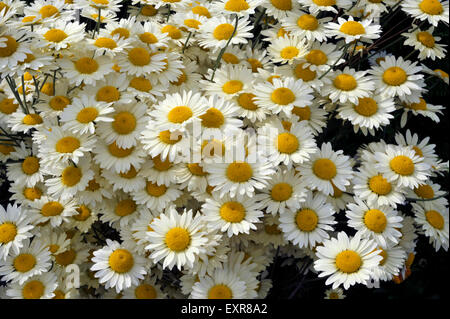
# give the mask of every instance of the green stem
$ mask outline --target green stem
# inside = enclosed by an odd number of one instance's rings
[[[323,74],[319,77],[319,81],[321,79],[327,74],[337,65],[338,61],[339,61],[343,58],[346,53],[347,48],[349,47],[351,43],[349,43],[344,46],[342,55],[336,60],[332,66],[330,66],[328,70]]]
[[[190,31],[186,40],[184,44],[182,50],[183,55],[184,53],[186,48],[189,40],[192,34],[192,31]]]

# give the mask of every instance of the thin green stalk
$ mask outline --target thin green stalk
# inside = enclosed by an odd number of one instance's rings
[[[217,68],[220,63],[221,60],[224,53],[236,32],[238,24],[238,21],[239,19],[237,15],[235,15],[235,27],[233,31],[224,48],[222,48],[216,60],[211,78],[209,81],[213,81],[215,74]]]
[[[22,86],[23,102],[25,106],[25,107],[27,110],[27,114],[29,114],[29,111],[28,106],[26,100],[26,91],[24,79],[24,75],[22,75],[21,78]]]
[[[23,104],[19,94],[18,93],[15,83],[8,74],[5,78],[6,79],[8,84],[16,99],[22,109],[25,114],[27,113],[26,109]]]
[[[186,40],[184,44],[182,50],[183,55],[184,53],[186,48],[189,40],[193,32],[191,31],[190,31]]]
[[[346,53],[347,48],[349,47],[351,43],[347,44],[344,47],[342,55],[336,60],[332,66],[330,66],[328,70],[323,74],[319,77],[319,81],[321,79],[327,74],[337,65],[338,61],[342,59]]]

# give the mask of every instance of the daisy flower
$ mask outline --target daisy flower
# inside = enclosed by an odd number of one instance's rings
[[[29,187],[33,187],[35,185],[39,182],[43,182],[43,172],[41,169],[40,161],[38,157],[29,154],[29,151],[26,151],[26,154],[23,159],[22,163],[12,163],[7,165],[7,173],[8,179],[15,182],[15,183],[25,185]]]
[[[311,192],[308,192],[305,200],[301,203],[299,208],[295,210],[286,210],[284,213],[280,214],[280,223],[279,227],[282,231],[285,239],[300,247],[300,248],[307,247],[313,248],[318,244],[329,238],[327,231],[333,231],[332,225],[336,223],[333,216],[335,212],[332,206],[326,202],[325,196],[318,194],[313,196]]]
[[[417,73],[421,71],[421,67],[417,66],[417,62],[412,63],[400,57],[397,59],[393,56],[386,56],[384,61],[380,61],[380,66],[373,66],[368,72],[371,74],[376,86],[376,94],[382,94],[391,97],[399,97],[400,99],[409,103],[418,103],[424,86],[423,75]]]
[[[182,195],[182,192],[178,189],[178,185],[174,184],[167,185],[167,186],[163,184],[159,185],[155,182],[147,181],[145,187],[138,190],[132,193],[133,198],[135,199],[136,203],[140,204],[145,205],[151,210],[161,212],[169,203],[174,201]]]
[[[418,134],[412,134],[408,128],[404,137],[400,132],[396,133],[395,138],[397,145],[406,147],[408,146],[412,147],[416,155],[422,158],[427,163],[431,166],[435,165],[437,161],[437,156],[435,153],[435,144],[429,144],[430,137],[426,137],[420,142]]]
[[[115,105],[114,108],[115,112],[111,114],[113,121],[98,123],[97,134],[108,144],[115,143],[118,147],[126,149],[137,145],[137,140],[146,123],[148,122],[148,116],[145,115],[147,111],[147,106],[143,103],[137,103],[133,104],[129,104]]]
[[[135,98],[128,92],[129,82],[127,78],[126,74],[122,73],[113,72],[104,77],[101,81],[96,82],[95,87],[88,87],[83,89],[82,94],[94,97],[96,102],[114,103],[114,106],[120,104],[126,104],[135,102]]]
[[[292,115],[297,116],[292,118],[298,121],[304,121],[308,124],[312,131],[313,135],[317,135],[323,131],[323,129],[326,125],[327,118],[326,117],[328,113],[322,108],[314,101],[312,103],[300,107],[294,106],[292,110]]]
[[[193,285],[191,295],[190,293],[190,298],[195,299],[242,299],[247,297],[246,288],[247,288],[245,282],[241,280],[235,272],[227,268],[217,268],[212,276],[206,275]]]
[[[285,63],[292,64],[296,60],[303,58],[308,52],[308,46],[306,38],[296,36],[286,35],[288,36],[279,37],[273,40],[270,44],[267,50],[269,54],[272,58],[272,62],[277,63]]]
[[[258,130],[258,135],[259,143],[264,150],[267,150],[267,156],[270,162],[273,162],[274,165],[281,163],[290,167],[294,164],[300,164],[309,160],[311,154],[315,153],[318,150],[310,128],[306,122],[294,122],[290,124],[288,129],[285,129],[282,122],[278,119],[275,119]]]
[[[308,69],[312,71],[317,72],[320,74],[327,71],[333,65],[338,65],[346,61],[341,58],[342,54],[341,50],[338,50],[337,46],[331,43],[322,43],[314,42],[309,49],[307,53],[301,61],[303,63],[303,69]],[[297,74],[301,74],[299,70],[297,70]],[[308,75],[307,72],[304,76]],[[305,73],[305,71],[302,72]]]
[[[35,31],[37,35],[39,35],[38,39],[44,46],[50,50],[55,50],[57,51],[65,49],[71,46],[84,40],[84,32],[86,25],[84,24],[80,24],[77,22],[68,22],[64,20],[58,20],[48,26],[43,26]]]
[[[301,107],[310,104],[313,98],[312,94],[313,90],[301,80],[296,80],[293,78],[289,77],[282,80],[282,79],[273,78],[273,84],[269,82],[258,83],[254,89],[255,96],[254,101],[259,106],[265,108],[274,114],[282,112],[289,117],[294,106]]]
[[[22,210],[20,206],[8,204],[6,210],[0,205],[0,259],[6,260],[11,248],[14,253],[18,254],[24,245],[23,241],[28,238],[32,237],[32,235],[29,231],[35,227],[31,223],[28,213]]]
[[[332,238],[323,242],[323,246],[318,246],[316,254],[318,259],[314,262],[314,269],[319,272],[319,277],[329,276],[325,283],[327,285],[332,284],[333,289],[337,288],[342,285],[347,289],[357,283],[367,284],[373,275],[373,268],[379,265],[383,257],[379,255],[381,251],[376,249],[377,245],[373,240],[367,239],[363,239],[358,235],[349,238],[345,232],[339,232],[336,238]]]
[[[137,169],[139,169],[144,161],[145,153],[141,146],[139,145],[128,148],[122,148],[118,146],[115,142],[108,144],[101,140],[100,140],[96,147],[92,151],[94,155],[94,161],[103,169],[114,169],[116,173],[126,172],[133,166]]]
[[[353,190],[356,197],[368,203],[370,205],[391,206],[395,208],[399,205],[403,204],[405,200],[405,193],[402,187],[398,187],[397,185],[390,182],[371,165],[362,165],[355,174],[355,177],[353,181]]]
[[[371,97],[366,97],[358,98],[358,103],[355,104],[348,101],[337,108],[339,118],[350,121],[354,126],[355,131],[359,129],[366,136],[368,132],[372,135],[375,135],[375,131],[383,126],[389,125],[390,121],[395,117],[391,113],[396,110],[393,99],[388,97],[384,97],[379,95],[374,95]]]
[[[334,191],[332,185],[341,190],[345,190],[345,186],[350,185],[350,181],[353,176],[351,165],[349,161],[349,157],[344,155],[342,150],[333,151],[330,143],[323,143],[319,152],[312,154],[309,161],[301,164],[296,168],[301,173],[303,181],[313,190],[318,190],[322,192],[326,195],[332,194]]]
[[[106,115],[114,112],[114,109],[111,107],[112,103],[107,103],[95,100],[94,96],[82,94],[79,98],[73,98],[72,102],[61,112],[60,119],[63,124],[61,129],[77,133],[83,134],[87,133],[94,134],[95,130],[95,123],[100,122],[110,122],[114,120],[111,117]]]
[[[153,221],[150,226],[153,229],[147,235],[150,243],[145,249],[150,251],[150,257],[156,263],[163,259],[163,268],[172,269],[175,264],[180,271],[183,267],[192,268],[194,264],[197,255],[203,252],[204,247],[207,243],[207,239],[202,229],[204,227],[202,215],[197,213],[194,217],[191,210],[179,214],[172,205],[166,211]]]
[[[347,296],[343,294],[345,293],[344,292],[343,289],[339,288],[335,288],[337,289],[329,289],[325,291],[325,295],[324,299],[343,299]]]
[[[407,189],[407,198],[418,198],[420,199],[431,200],[435,203],[444,206],[448,206],[448,201],[445,197],[446,193],[442,190],[440,185],[430,181],[425,182],[427,183],[422,184],[417,187],[413,189]],[[437,197],[442,197],[440,198],[434,199]]]
[[[38,156],[41,160],[41,163],[47,166],[60,162],[67,162],[70,160],[77,164],[80,158],[84,156],[88,152],[92,150],[96,141],[95,136],[77,133],[74,133],[64,130],[57,126],[52,126],[49,130],[45,129],[42,133],[46,139],[39,145],[39,152]]]
[[[346,216],[348,219],[348,225],[357,230],[357,233],[361,235],[362,238],[370,238],[376,241],[380,246],[384,248],[397,243],[402,235],[397,229],[402,227],[401,223],[403,219],[398,213],[388,206],[381,206],[377,204],[369,205],[365,203],[357,197],[354,197],[355,203],[349,203],[347,206]]]
[[[53,227],[57,227],[64,223],[69,223],[70,221],[69,217],[77,214],[76,209],[77,202],[75,198],[59,199],[54,199],[50,197],[46,196],[42,196],[41,198],[34,201],[30,206],[30,215],[33,219],[33,223],[36,224],[45,223],[49,222]]]
[[[446,49],[444,49],[445,44],[440,44],[436,42],[441,40],[441,38],[433,35],[434,27],[430,27],[428,30],[424,31],[418,29],[412,32],[414,30],[410,30],[406,33],[401,34],[407,38],[404,44],[406,45],[413,46],[415,50],[419,51],[419,59],[422,60],[429,58],[435,60],[436,58],[441,59],[445,57]]]
[[[402,186],[412,188],[424,183],[428,178],[430,174],[430,165],[424,161],[424,157],[419,157],[411,147],[402,146],[388,145],[384,152],[376,152],[375,154],[377,163],[375,164],[375,168],[390,182],[395,182],[398,186]]]
[[[302,11],[293,13],[288,13],[288,16],[286,20],[281,22],[284,29],[294,36],[297,36],[301,38],[305,37],[309,41],[315,41],[322,42],[327,40],[328,32],[324,24],[332,19],[328,17],[318,19],[316,15],[306,13]]]
[[[17,66],[19,62],[25,61],[27,57],[27,54],[31,54],[33,53],[27,44],[27,41],[17,41],[21,38],[26,37],[26,32],[23,30],[12,31],[4,32],[0,35],[0,73],[8,72]]]
[[[95,56],[100,56],[104,54],[112,58],[121,53],[126,49],[131,47],[130,41],[128,39],[122,38],[118,33],[113,36],[98,36],[93,39],[86,39],[87,43],[88,43],[89,49],[95,51]]]
[[[255,103],[255,99],[256,95],[253,92],[255,91],[248,89],[250,90],[245,91],[234,97],[232,101],[239,107],[237,112],[238,116],[242,117],[247,120],[253,123],[257,121],[263,121],[266,117],[268,110],[265,108],[260,107]]]
[[[129,94],[139,98],[140,101],[145,101],[146,98],[153,102],[156,102],[158,98],[162,97],[164,92],[168,91],[168,84],[161,84],[158,80],[153,77],[135,76],[131,77],[128,83],[127,91]]]
[[[449,85],[449,77],[448,73],[441,69],[435,69],[433,70],[427,67],[426,65],[422,64],[422,72],[426,74],[432,75],[439,78],[443,81],[448,85]]]
[[[115,195],[112,199],[108,199],[104,201],[103,205],[100,210],[102,215],[101,214],[100,220],[112,226],[117,229],[127,227],[133,223],[138,217],[140,212],[144,207],[135,201],[130,194],[119,191]]]
[[[393,277],[398,275],[406,259],[406,252],[402,247],[398,246],[391,246],[393,247],[382,248],[378,247],[379,250],[381,250],[380,254],[383,258],[380,262],[379,266],[373,269],[374,273],[374,277],[378,278],[378,280],[385,281],[389,281],[393,279]]]
[[[350,0],[298,0],[299,3],[304,6],[308,8],[309,11],[313,14],[317,14],[324,11],[332,12],[337,14],[339,12],[338,11],[335,7],[342,9],[348,9],[352,6],[352,1]]]
[[[93,223],[98,220],[97,211],[94,207],[89,207],[83,204],[82,204],[76,208],[77,213],[76,215],[72,215],[72,220],[71,222],[74,227],[82,233],[85,233],[89,231]]]
[[[7,123],[10,128],[12,132],[21,132],[27,134],[31,129],[36,129],[44,125],[44,119],[37,113],[29,113],[27,114],[22,112],[22,110],[18,110],[10,115]]]
[[[176,168],[176,173],[177,183],[181,184],[179,189],[183,189],[187,188],[188,191],[197,190],[203,192],[205,192],[208,185],[207,178],[207,173],[203,170],[203,166],[198,163],[183,163]]]
[[[50,251],[37,239],[30,243],[29,239],[24,240],[24,246],[19,253],[10,254],[4,262],[0,260],[0,273],[3,281],[19,282],[19,284],[23,284],[26,280],[32,276],[41,274],[49,270],[51,265],[50,260]]]
[[[137,286],[133,286],[124,290],[122,299],[166,299],[167,297],[165,293],[161,289],[160,285],[156,283],[155,278],[148,276],[144,280],[140,281]]]
[[[411,112],[415,116],[420,115],[429,118],[436,123],[440,122],[439,114],[443,114],[442,109],[443,111],[444,107],[440,105],[434,105],[426,102],[424,98],[420,97],[418,103],[412,102],[413,103],[404,102],[399,108],[404,110],[401,117],[401,124],[402,129],[406,125],[407,121],[408,113]]]
[[[142,280],[147,272],[144,266],[145,262],[145,258],[139,255],[135,254],[124,248],[116,241],[106,239],[106,246],[93,252],[94,257],[92,259],[93,264],[90,270],[95,271],[95,278],[99,278],[99,282],[105,285],[106,289],[114,287],[117,293],[134,285],[138,285],[141,278]]]
[[[372,42],[372,40],[380,37],[379,33],[381,33],[381,26],[378,24],[372,24],[372,20],[362,20],[361,22],[355,21],[353,17],[349,16],[348,21],[338,16],[338,23],[329,22],[326,26],[329,30],[329,34],[336,37],[337,39],[344,38],[347,45],[355,41],[368,42]]]
[[[246,17],[240,18],[236,17],[236,21],[231,17],[221,16],[223,17],[212,17],[200,26],[199,41],[199,46],[206,48],[211,48],[215,50],[225,47],[229,40],[229,45],[240,44],[245,44],[248,42],[247,38],[251,38],[254,36],[250,31],[254,28],[250,24],[250,20]]]
[[[437,27],[439,22],[442,21],[448,24],[449,20],[449,1],[429,0],[406,0],[401,3],[402,10],[413,17],[422,21],[426,21],[436,27]]]
[[[7,295],[13,299],[50,299],[55,296],[54,291],[57,287],[57,278],[55,274],[50,272],[39,275],[36,275],[29,278],[21,284],[17,282],[11,284],[6,292]]]
[[[221,197],[217,194],[213,194],[213,199],[206,199],[206,202],[202,206],[202,210],[204,214],[204,219],[207,223],[207,227],[211,229],[217,229],[222,232],[227,233],[228,237],[242,233],[248,234],[251,229],[256,229],[255,223],[259,223],[263,213],[259,209],[261,208],[261,204],[257,202],[255,197],[251,198],[234,199],[227,195]]]
[[[167,46],[169,39],[166,34],[161,32],[158,23],[147,21],[142,24],[136,24],[136,29],[132,31],[139,40],[141,42],[146,45],[153,50],[159,48],[163,48]]]
[[[162,71],[165,64],[164,59],[166,58],[166,54],[162,53],[158,53],[158,51],[152,49],[145,45],[135,45],[127,49],[122,53],[117,55],[116,60],[117,60],[117,64],[120,68],[121,72],[125,72],[130,75],[134,75],[139,76],[144,75],[150,73],[158,73]]]
[[[146,127],[141,133],[140,140],[143,146],[143,148],[147,153],[149,155],[153,157],[160,156],[161,160],[166,160],[167,158],[171,161],[175,161],[178,155],[182,150],[190,147],[190,139],[184,134],[180,131],[174,130],[176,131],[170,132],[169,130],[165,130],[155,129],[153,122],[149,122]]]
[[[118,173],[114,171],[105,169],[101,173],[104,178],[113,186],[113,191],[122,190],[126,192],[131,192],[139,190],[141,188],[145,187],[145,181],[143,177],[137,174],[141,171],[136,169],[132,165],[129,170],[125,172]]]
[[[284,170],[280,167],[268,182],[268,186],[261,191],[262,192],[256,196],[265,210],[275,216],[278,213],[283,214],[287,209],[294,210],[299,208],[302,202],[304,202],[306,197],[305,186],[298,175],[292,170]]]
[[[173,183],[177,182],[177,177],[176,172],[178,168],[181,164],[176,164],[168,159],[162,160],[159,155],[155,157],[149,157],[140,170],[139,175],[151,181],[155,182],[159,185],[163,184],[167,186]]]
[[[212,12],[216,14],[224,14],[231,15],[235,14],[240,17],[248,16],[255,13],[255,9],[264,1],[262,0],[220,0],[213,3],[211,9]]]
[[[45,183],[47,187],[48,194],[56,198],[66,199],[71,198],[79,192],[83,190],[87,187],[89,182],[94,176],[94,172],[90,169],[91,163],[91,159],[90,155],[81,159],[76,166],[72,164],[66,165],[62,165],[59,167],[53,167],[51,173],[54,177],[46,179]]]
[[[419,203],[412,203],[412,208],[415,215],[415,222],[429,239],[436,251],[438,251],[441,247],[447,252],[449,245],[449,211],[447,207],[431,202],[421,202]]]
[[[330,81],[325,84],[321,91],[321,94],[328,97],[333,103],[339,102],[344,103],[348,101],[357,105],[359,98],[369,97],[375,88],[375,84],[371,78],[366,75],[368,71],[357,71],[346,66],[343,70],[338,70],[329,75]]]
[[[400,213],[399,215],[403,217],[402,226],[402,228],[398,230],[402,233],[402,236],[399,241],[398,246],[402,247],[407,253],[413,252],[415,250],[417,237],[415,224],[414,219],[413,217],[404,215],[405,214]]]
[[[214,82],[203,80],[200,83],[205,85],[204,89],[207,95],[213,95],[215,94],[225,98],[226,99],[230,99],[250,89],[254,81],[254,76],[251,70],[242,66],[226,65],[216,71],[215,75]],[[208,69],[208,75],[212,73],[213,69]]]

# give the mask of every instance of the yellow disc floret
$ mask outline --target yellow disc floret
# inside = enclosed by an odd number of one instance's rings
[[[414,163],[413,162],[408,156],[400,155],[399,155],[390,160],[389,164],[391,169],[396,173],[403,176],[409,176],[413,174],[415,169]]]
[[[318,222],[318,216],[317,214],[314,210],[306,208],[298,211],[296,215],[296,222],[297,226],[301,231],[306,232],[310,232],[317,228]]]
[[[350,274],[358,271],[362,264],[362,260],[360,256],[357,252],[350,250],[346,250],[341,252],[336,256],[335,263],[337,268],[342,272]]]
[[[244,206],[241,203],[233,201],[231,201],[223,204],[220,209],[220,214],[221,218],[227,222],[234,223],[238,223],[242,221],[245,217],[246,213]]]
[[[134,263],[134,259],[132,254],[127,250],[125,249],[117,249],[113,252],[112,252],[109,258],[109,264],[112,270],[118,273],[126,273],[130,271],[133,267]]]
[[[337,173],[337,169],[335,164],[334,163],[334,162],[329,159],[325,158],[320,158],[315,161],[313,165],[313,173],[318,177],[321,179],[326,180],[331,180],[335,177]]]
[[[241,183],[246,182],[253,176],[253,172],[252,168],[249,163],[243,162],[234,162],[230,164],[229,164],[226,171],[226,175],[229,180],[236,183]]]
[[[377,209],[371,209],[367,211],[366,212],[364,216],[364,222],[367,228],[372,231],[376,233],[382,233],[385,229],[387,225],[387,219],[385,214],[381,211]]]
[[[167,232],[165,236],[165,242],[168,248],[173,251],[178,252],[180,252],[186,250],[189,246],[191,241],[191,237],[188,231],[185,229],[181,227],[174,227]]]

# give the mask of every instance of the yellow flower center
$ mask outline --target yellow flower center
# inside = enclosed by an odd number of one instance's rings
[[[179,86],[186,82],[187,80],[187,74],[182,70],[181,69],[182,74],[178,76],[177,81],[173,82],[169,82],[174,85]]]
[[[12,146],[0,144],[0,152],[5,155],[8,155],[16,149]]]
[[[208,292],[208,299],[232,299],[233,293],[232,295],[232,290],[227,286],[223,284],[219,284],[210,288]],[[278,1],[280,0],[276,0],[274,1]],[[273,1],[275,0],[270,0]]]
[[[399,155],[390,160],[390,168],[396,173],[403,176],[408,176],[414,173],[415,167],[413,161],[408,157],[403,155]]]
[[[301,231],[306,232],[310,232],[317,228],[318,222],[318,217],[317,213],[313,210],[309,209],[305,208],[307,209],[302,209],[297,212],[296,217],[296,222],[297,226]]]
[[[421,157],[423,157],[423,153],[420,148],[416,147],[418,146],[414,146],[412,147],[415,152],[415,154]]]
[[[300,121],[306,120],[310,120],[311,116],[311,110],[308,106],[302,107],[298,107],[294,106],[292,113],[300,118]]]
[[[81,169],[77,167],[72,166],[68,166],[70,167],[65,168],[62,174],[62,175],[61,179],[63,184],[69,187],[71,187],[77,184],[78,184],[81,179],[82,175]]]
[[[44,295],[45,287],[42,282],[37,280],[33,280],[25,284],[22,289],[22,295],[24,299],[39,299]]]
[[[45,83],[41,89],[41,92],[49,96],[53,96],[54,95],[54,91],[53,84],[51,83]]]
[[[23,193],[24,197],[29,200],[32,201],[37,200],[35,199],[40,199],[42,195],[42,191],[38,188],[37,187],[33,187],[31,188],[24,188]]]
[[[68,36],[63,30],[57,29],[49,29],[44,35],[44,37],[47,41],[52,42],[58,43],[62,41],[68,37]]]
[[[273,79],[277,78],[281,78],[280,77],[279,75],[272,75],[265,80],[267,81],[272,84],[273,84]]]
[[[277,138],[277,148],[280,153],[291,154],[297,151],[299,147],[299,142],[296,136],[290,133],[286,132],[279,134]]]
[[[405,107],[413,110],[427,110],[427,105],[426,101],[422,98],[420,98],[420,102],[418,103],[406,104]]]
[[[50,99],[49,104],[50,108],[51,108],[56,111],[61,111],[65,109],[65,107],[71,103],[70,99],[64,96],[55,96]]]
[[[348,35],[352,35],[353,36],[358,35],[365,34],[365,30],[364,26],[360,23],[355,21],[348,21],[344,23],[343,23],[339,30],[344,33]]]
[[[231,53],[225,53],[222,55],[222,59],[227,63],[232,64],[238,64],[240,62],[238,57],[235,55]]]
[[[313,3],[317,5],[318,6],[332,6],[336,4],[336,1],[334,0],[313,0]]]
[[[433,71],[439,73],[441,77],[445,78],[449,78],[449,77],[448,73],[440,69],[436,69]]]
[[[333,84],[337,89],[344,91],[349,91],[353,90],[357,87],[357,83],[355,79],[352,75],[346,74],[340,74],[334,79]]]
[[[88,108],[84,108],[78,113],[76,118],[78,122],[85,124],[93,121],[97,118],[98,114],[98,110],[94,107],[86,107]]]
[[[137,171],[133,165],[131,165],[129,170],[125,172],[121,172],[119,175],[123,178],[127,179],[131,179],[137,176]]]
[[[1,112],[8,115],[11,114],[16,111],[19,105],[15,103],[14,104],[14,99],[6,98],[1,101],[0,102],[0,112]],[[0,49],[1,51],[1,47]]]
[[[255,95],[251,93],[243,93],[239,95],[237,100],[240,107],[244,108],[244,109],[253,111],[257,109],[258,109],[258,107],[253,101],[253,97],[254,99]]]
[[[13,241],[17,234],[17,226],[9,222],[4,222],[6,223],[0,224],[0,243],[5,244],[11,241]]]
[[[300,16],[297,21],[297,24],[301,29],[306,30],[313,31],[317,29],[319,24],[317,19],[312,15],[308,14],[303,14],[305,15]]]
[[[232,80],[225,83],[222,88],[223,92],[227,93],[228,94],[233,94],[238,92],[242,90],[243,86],[244,86],[242,82],[238,80]]]
[[[154,299],[157,297],[157,293],[155,289],[152,285],[146,284],[142,284],[137,287],[136,287],[134,292],[135,292],[136,299]]]
[[[59,140],[58,141],[55,146],[56,151],[60,153],[71,153],[73,152],[80,147],[80,142],[77,138],[69,136],[65,137],[64,137]]]
[[[100,189],[100,184],[95,181],[95,179],[93,179],[88,182],[88,187],[87,185],[86,190],[92,191],[93,192],[99,189]]]
[[[38,157],[30,156],[25,158],[22,164],[22,170],[25,174],[29,175],[33,175],[34,173],[38,172],[40,166]]]
[[[139,91],[146,92],[150,92],[152,89],[151,81],[143,77],[136,77],[131,80],[129,85],[133,88]]]
[[[172,167],[172,164],[167,157],[165,161],[162,161],[160,155],[156,156],[157,157],[152,158],[152,160],[154,164],[154,168],[159,171],[166,171],[170,168]]]
[[[147,16],[155,16],[157,14],[158,10],[152,5],[144,5],[142,8],[141,13],[142,15]]]
[[[300,63],[294,68],[294,72],[295,76],[299,79],[301,79],[306,82],[307,82],[311,81],[315,79],[317,75],[316,71],[313,71],[308,68],[310,67],[303,68],[304,63]]]
[[[227,178],[233,182],[238,183],[246,182],[253,176],[253,172],[252,168],[249,163],[243,162],[234,162],[230,164],[229,164],[226,172]]]
[[[252,71],[253,73],[257,72],[258,68],[263,68],[263,67],[262,63],[258,60],[253,58],[250,58],[246,61],[251,65]]]
[[[429,185],[425,184],[422,184],[415,188],[414,189],[414,193],[418,196],[425,199],[429,199],[434,198],[434,192],[433,188]]]
[[[232,201],[223,204],[220,209],[220,214],[221,218],[225,220],[227,222],[234,223],[238,223],[242,221],[245,217],[246,216],[246,212],[244,206],[238,202]]]
[[[77,214],[72,216],[76,221],[80,221],[81,222],[87,220],[91,215],[91,211],[88,207],[84,205],[81,205],[75,210],[79,213]]]
[[[275,201],[281,202],[287,200],[292,197],[293,189],[291,185],[287,183],[281,182],[282,183],[275,184],[272,189],[271,192],[271,198]]]
[[[158,41],[157,37],[153,34],[149,32],[145,32],[139,35],[139,39],[143,42],[147,44],[153,44],[158,42]]]
[[[221,40],[228,40],[231,36],[234,30],[234,26],[228,23],[218,25],[214,30],[213,33],[214,38],[220,41]]]
[[[185,229],[180,227],[174,227],[167,232],[165,236],[165,242],[168,248],[173,251],[178,252],[184,251],[190,245],[191,239],[189,232]]]
[[[131,63],[136,66],[144,66],[149,64],[151,60],[151,56],[149,52],[149,51],[144,48],[132,48],[128,53],[128,58]]]
[[[6,36],[1,36],[1,38],[5,38],[8,40],[2,42],[4,46],[6,43],[6,46],[2,47],[0,47],[0,58],[8,57],[15,53],[19,45],[19,43],[12,37],[8,35],[4,35]]]
[[[131,113],[127,111],[123,111],[121,112],[120,112],[114,116],[114,120],[112,123],[112,127],[116,133],[120,134],[121,135],[125,135],[130,133],[134,131],[136,127],[136,120],[135,116]]]
[[[182,138],[182,135],[172,136],[172,133],[168,130],[167,130],[159,133],[159,138],[163,143],[171,145],[178,143]]]
[[[215,108],[210,108],[203,115],[199,116],[200,120],[201,118],[202,126],[209,128],[219,128],[224,124],[225,120],[224,116],[221,111]]]
[[[292,9],[292,0],[270,0],[271,3],[276,9],[284,11],[288,11]]]
[[[369,179],[369,186],[370,190],[379,195],[386,195],[390,193],[392,189],[392,185],[388,182],[386,178],[385,178],[381,175],[377,175],[372,177]]]
[[[362,260],[358,253],[352,250],[347,250],[340,252],[336,257],[335,262],[336,266],[341,272],[348,273],[353,273],[358,271],[362,264]]]
[[[376,233],[382,233],[385,229],[387,225],[387,219],[384,213],[381,211],[377,209],[370,209],[365,213],[364,218],[364,222],[367,228],[372,231]]]
[[[162,33],[167,33],[169,37],[176,40],[176,39],[180,39],[182,37],[182,33],[181,32],[177,27],[170,25],[165,25],[161,30]]]
[[[431,226],[439,230],[441,230],[444,228],[445,222],[444,218],[443,217],[440,213],[435,210],[430,210],[425,213],[425,215],[426,219]]]
[[[248,4],[245,0],[228,0],[226,3],[224,8],[229,11],[238,12],[249,9],[250,6]]]
[[[435,45],[435,39],[429,32],[423,31],[417,33],[417,40],[425,46],[429,48],[433,48]]]
[[[167,187],[163,184],[158,186],[156,183],[153,183],[148,181],[146,185],[146,190],[149,195],[155,197],[159,197],[165,194],[167,190]]]
[[[383,81],[387,84],[393,86],[398,86],[406,82],[407,78],[407,74],[406,73],[402,68],[398,67],[390,67],[384,72],[383,77]]]
[[[265,225],[264,228],[265,232],[270,235],[278,235],[282,233],[283,232],[279,229],[278,225],[274,224],[272,225]]]
[[[54,291],[55,296],[51,299],[65,299],[65,293],[62,291],[58,289]]]
[[[189,163],[191,164],[187,164],[188,169],[193,175],[198,176],[204,176],[208,174],[203,170],[203,168],[197,163]]]
[[[46,18],[54,16],[59,16],[59,12],[57,8],[55,6],[51,5],[44,5],[39,11],[39,12],[43,18]]]
[[[119,34],[119,38],[123,38],[127,39],[130,35],[130,31],[128,29],[124,28],[117,28],[111,32],[111,36],[113,36],[117,34]]]
[[[63,211],[64,209],[63,205],[58,202],[54,201],[51,201],[44,204],[41,209],[41,214],[46,217],[51,217],[60,215]]]
[[[334,198],[339,198],[343,195],[343,191],[338,188],[334,185],[335,184],[331,182],[333,190],[332,198],[333,197]]]
[[[62,266],[66,266],[70,264],[72,264],[76,257],[76,253],[74,249],[70,249],[66,251],[55,256],[55,262]]]
[[[180,124],[190,119],[193,115],[192,109],[186,106],[176,106],[178,107],[174,107],[168,114],[167,117],[169,121],[173,123]]]
[[[271,99],[273,103],[280,105],[287,105],[295,101],[296,97],[294,93],[288,88],[281,87],[274,90],[271,95]]]
[[[285,59],[289,60],[294,58],[299,55],[299,51],[296,47],[292,46],[287,46],[281,50],[280,55],[283,59]]]
[[[115,208],[115,214],[121,217],[124,217],[130,215],[136,211],[137,206],[134,200],[127,198],[129,199],[120,200],[122,201],[118,202]]]
[[[109,153],[115,157],[122,158],[129,156],[133,152],[134,148],[135,147],[127,148],[122,148],[117,146],[116,142],[111,143],[113,144],[108,145],[108,149]]]
[[[134,264],[134,260],[133,256],[128,250],[124,249],[117,249],[113,252],[112,252],[109,258],[109,264],[112,270],[118,273],[125,273],[129,272],[132,268]]]
[[[103,48],[113,49],[117,47],[117,44],[113,39],[104,37],[99,37],[94,43],[94,45],[98,47]]]
[[[359,114],[363,116],[369,117],[377,113],[378,107],[377,103],[374,99],[367,97],[362,97],[364,98],[359,98],[358,101],[359,103],[356,105],[354,105],[354,110]]]
[[[329,180],[333,179],[336,175],[337,174],[337,170],[336,166],[333,161],[327,158],[320,158],[315,161],[313,165],[313,173],[318,177],[321,179],[325,180]]]
[[[425,13],[431,15],[440,15],[442,14],[444,10],[442,4],[437,0],[424,0],[419,4],[419,8]]]
[[[204,16],[208,18],[211,18],[211,15],[207,8],[202,6],[196,6],[192,8],[192,12],[201,16]]]
[[[82,74],[91,74],[97,71],[99,67],[98,62],[93,59],[88,57],[84,57],[79,59],[74,63],[76,70]]]
[[[30,271],[36,264],[36,258],[31,254],[27,253],[23,253],[14,258],[13,264],[16,271],[24,273]]]

